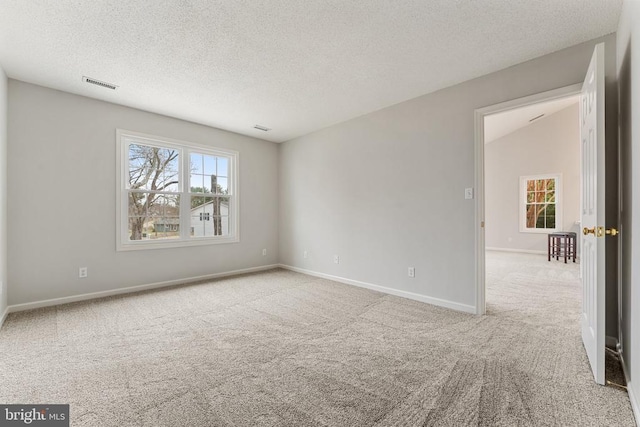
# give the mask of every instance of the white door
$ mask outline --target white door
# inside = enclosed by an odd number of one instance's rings
[[[582,89],[580,108],[581,132],[581,185],[582,189],[581,202],[581,222],[583,229],[581,241],[581,271],[583,292],[581,321],[583,342],[597,384],[605,384],[605,230],[605,183],[604,90],[604,44],[598,44],[595,48]]]

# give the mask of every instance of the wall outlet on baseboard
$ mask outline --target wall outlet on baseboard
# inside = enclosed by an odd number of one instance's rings
[[[262,255],[265,256],[267,255],[267,250],[266,248],[262,250]]]
[[[415,278],[415,268],[413,267],[408,267],[408,277],[413,278]]]
[[[340,259],[339,255],[334,255],[333,260],[335,264],[339,264],[340,263]]]
[[[84,278],[88,277],[88,268],[86,267],[80,267],[79,270],[79,278]]]

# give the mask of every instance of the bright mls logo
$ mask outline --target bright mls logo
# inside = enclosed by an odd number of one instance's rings
[[[69,427],[69,405],[0,405],[0,427],[23,426],[62,427]]]

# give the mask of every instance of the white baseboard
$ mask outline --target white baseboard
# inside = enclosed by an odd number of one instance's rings
[[[4,311],[0,317],[0,331],[9,313],[9,307],[6,307]]]
[[[270,270],[280,266],[277,264],[268,265],[237,270],[225,272],[179,279],[129,287],[65,297],[20,304],[10,305],[7,309],[8,313],[53,306],[82,301],[107,297],[116,295],[125,294],[160,288],[182,284],[186,284],[206,280],[248,273]]]
[[[462,304],[443,299],[435,298],[423,295],[391,288],[369,283],[326,274],[287,265],[279,264],[281,268],[308,275],[322,278],[346,284],[364,288],[388,294],[410,299],[467,313],[475,314],[476,310],[474,306]]]
[[[631,382],[627,382],[627,389],[632,409],[636,422],[636,426],[640,426],[640,403],[637,398],[632,386]]]
[[[619,345],[618,348],[621,364],[623,372],[625,378],[628,395],[635,420],[636,426],[640,426],[640,402],[638,399],[639,395],[634,392],[633,385],[628,374],[628,372],[625,361],[624,354],[620,349]]]
[[[489,251],[511,252],[520,253],[532,254],[536,254],[547,255],[547,251],[521,249],[509,248],[508,248],[486,247],[485,249]]]

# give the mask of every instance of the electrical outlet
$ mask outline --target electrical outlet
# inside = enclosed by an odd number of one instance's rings
[[[413,278],[415,278],[415,268],[413,267],[408,267],[408,277]]]
[[[266,248],[262,250],[262,255],[265,256],[267,255],[267,250]]]
[[[338,255],[334,255],[333,259],[335,264],[339,264],[340,262],[340,257]]]
[[[88,275],[88,268],[86,267],[80,267],[79,270],[79,278],[86,278]]]
[[[305,259],[308,258],[308,251],[305,250],[303,254],[303,256]]]

